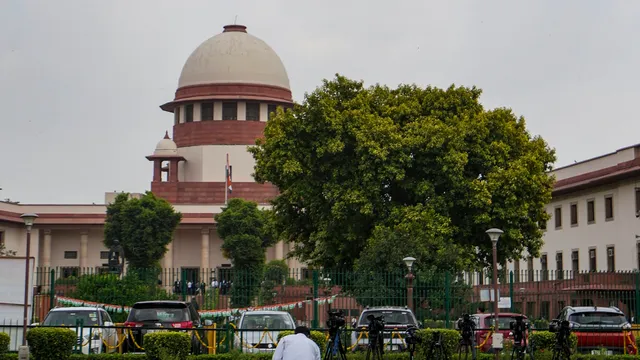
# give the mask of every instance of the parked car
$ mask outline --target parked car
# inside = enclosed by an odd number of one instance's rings
[[[471,319],[476,323],[475,341],[479,351],[484,352],[493,353],[493,339],[490,335],[491,329],[495,324],[495,318],[494,313],[478,313],[471,316]],[[522,316],[525,322],[528,322],[528,318],[523,314],[513,313],[498,313],[498,328],[497,332],[502,334],[505,341],[509,340],[513,341],[513,335],[510,328],[510,323],[516,320],[516,317]]]
[[[239,349],[243,346],[242,351],[249,353],[270,352],[275,351],[277,340],[280,330],[294,330],[296,325],[294,319],[288,312],[278,311],[250,311],[242,314],[237,326],[239,332],[237,337],[235,337],[234,348]],[[242,344],[239,340],[242,339]]]
[[[161,331],[185,331],[197,330],[200,339],[204,340],[207,337],[201,329],[203,325],[207,326],[211,325],[211,321],[206,319],[203,323],[198,312],[190,302],[174,301],[145,301],[134,304],[125,323],[127,340],[126,343],[126,349],[130,352],[143,352],[143,339],[145,334]],[[192,334],[192,347],[194,353],[206,352],[206,349],[195,334]]]
[[[367,318],[371,315],[378,317],[382,316],[385,323],[385,331],[383,334],[385,349],[389,351],[404,351],[405,345],[403,340],[407,328],[411,326],[419,327],[419,323],[411,310],[406,307],[367,307],[360,315],[354,327],[360,331],[353,331],[351,335],[351,344],[355,344],[352,351],[365,350],[369,343],[366,334],[369,325],[369,321]],[[366,335],[359,336],[363,331]]]
[[[61,307],[50,310],[44,319],[42,323],[31,324],[37,326],[63,327],[68,326],[71,330],[75,331],[78,337],[78,346],[82,346],[81,351],[84,354],[95,354],[113,352],[117,351],[118,337],[117,332],[111,319],[108,313],[103,309],[91,307]]]
[[[631,331],[632,327],[621,310],[615,307],[573,307],[569,306],[564,308],[557,317],[557,321],[569,321],[572,333],[575,333],[578,339],[578,351],[582,353],[587,353],[600,354],[604,350],[608,354],[623,354],[626,346],[626,353],[634,356],[637,352],[635,344],[635,337]],[[553,322],[550,327],[556,326]]]

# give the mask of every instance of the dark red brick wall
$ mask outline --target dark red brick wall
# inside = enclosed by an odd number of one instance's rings
[[[262,136],[267,122],[257,121],[216,120],[214,121],[204,121],[185,123],[174,125],[173,134],[173,139],[178,147],[183,147],[203,145],[254,145],[256,140]]]

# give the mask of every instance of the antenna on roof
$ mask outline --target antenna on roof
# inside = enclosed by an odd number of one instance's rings
[[[234,19],[234,25],[238,24],[237,23],[237,16],[238,18],[237,14]]]

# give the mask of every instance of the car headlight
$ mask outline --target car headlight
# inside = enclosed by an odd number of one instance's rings
[[[630,323],[626,323],[621,327],[625,330],[630,330],[632,329],[632,325]]]

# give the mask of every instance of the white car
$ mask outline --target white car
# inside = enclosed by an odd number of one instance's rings
[[[81,352],[84,354],[94,354],[116,352],[118,343],[118,335],[113,323],[109,315],[104,309],[89,307],[63,307],[50,310],[42,323],[32,325],[37,326],[49,326],[56,327],[67,326],[78,334],[78,347],[82,346]],[[82,322],[82,326],[77,326],[78,322]]]
[[[275,351],[279,330],[295,330],[295,322],[292,316],[288,312],[278,311],[250,311],[244,313],[239,320],[237,327],[238,331],[234,341],[234,347],[238,349],[242,348],[242,351],[248,353],[271,352]],[[239,340],[242,339],[242,344]]]

